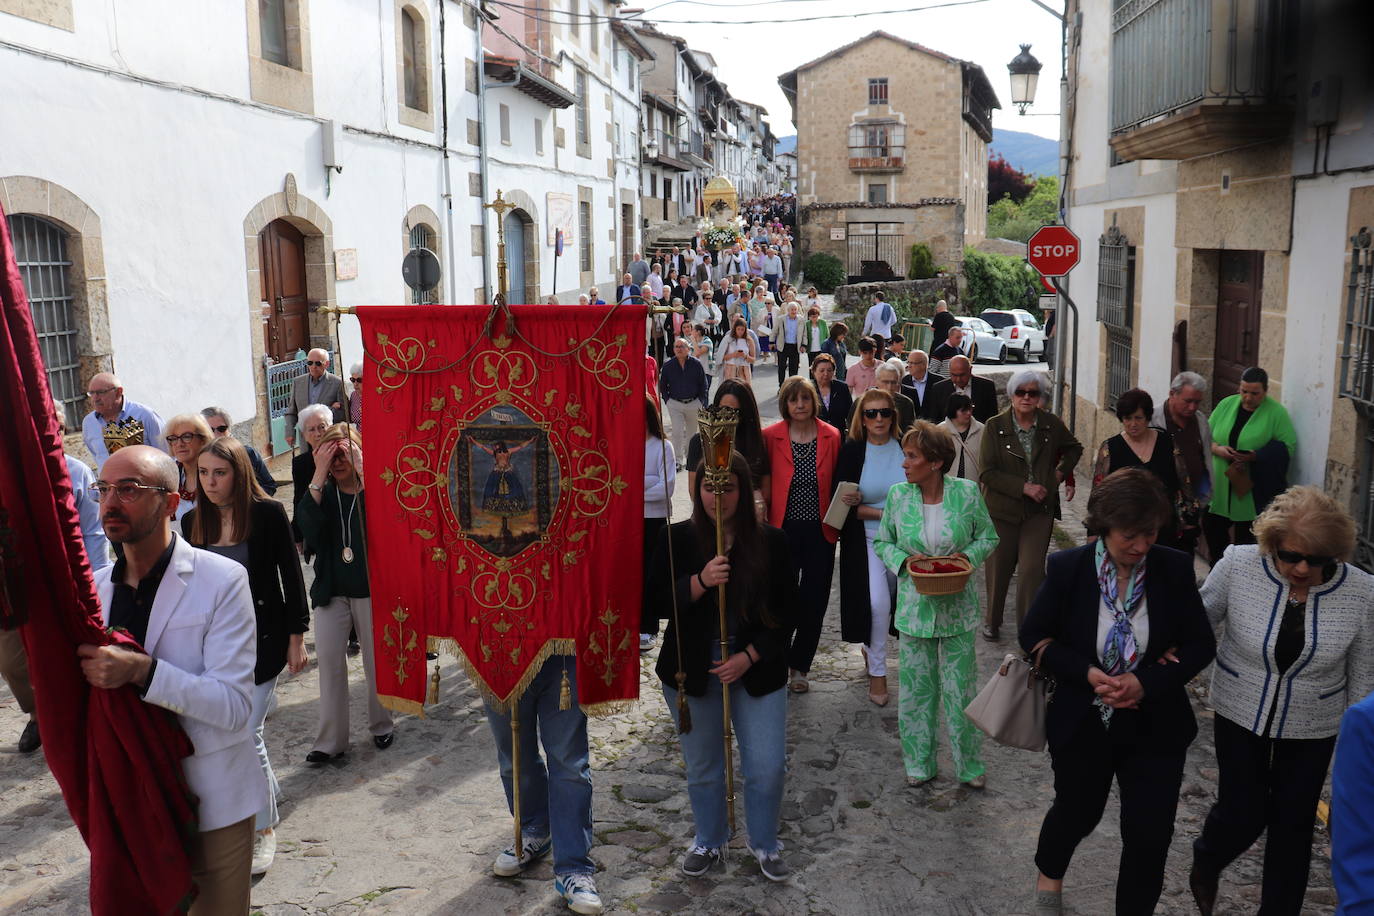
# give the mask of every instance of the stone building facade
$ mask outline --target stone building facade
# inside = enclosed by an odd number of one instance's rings
[[[991,138],[991,111],[1001,106],[982,68],[880,30],[782,75],[778,80],[791,105],[797,132],[797,187],[803,255],[824,251],[845,260],[850,276],[862,275],[865,261],[885,261],[897,277],[905,275],[910,245],[920,242],[930,246],[937,264],[956,269],[963,259],[963,247],[985,238],[987,198],[987,145]]]
[[[1067,183],[1068,224],[1083,240],[1083,260],[1066,281],[1080,312],[1076,371],[1070,362],[1064,381],[1075,380],[1077,435],[1093,445],[1121,429],[1111,410],[1119,393],[1133,387],[1145,388],[1160,402],[1173,375],[1184,368],[1201,374],[1211,385],[1204,411],[1235,390],[1245,367],[1262,366],[1270,377],[1269,394],[1288,407],[1299,441],[1288,474],[1289,482],[1318,485],[1348,502],[1361,526],[1360,563],[1374,568],[1374,337],[1360,329],[1374,305],[1370,243],[1351,244],[1362,228],[1374,226],[1374,94],[1363,77],[1368,16],[1334,0],[1298,5],[1215,0],[1213,7],[1225,16],[1233,5],[1257,12],[1243,17],[1234,34],[1200,31],[1186,42],[1161,41],[1172,23],[1205,7],[1201,0],[1163,0],[1114,12],[1095,3],[1071,3],[1068,66],[1072,158]],[[1165,70],[1196,74],[1203,59],[1232,76],[1209,83],[1177,83],[1178,97],[1132,91]],[[1073,340],[1071,323],[1059,325],[1059,340]],[[1278,39],[1293,37],[1289,52]]]

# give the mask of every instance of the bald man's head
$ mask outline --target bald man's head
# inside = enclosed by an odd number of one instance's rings
[[[324,349],[316,348],[309,351],[307,358],[307,368],[308,372],[312,378],[318,379],[323,376],[329,364],[329,354]]]
[[[111,455],[100,469],[98,483],[113,487],[102,500],[100,507],[102,523],[108,538],[114,543],[137,544],[154,535],[165,541],[170,535],[170,523],[178,501],[178,466],[168,454],[150,446],[136,445],[122,448]],[[132,484],[139,485],[130,491],[131,498],[127,500],[118,494],[118,488]]]
[[[91,380],[87,388],[87,393],[94,411],[108,421],[117,420],[123,411],[124,397],[122,383],[113,373],[102,372],[96,374]]]

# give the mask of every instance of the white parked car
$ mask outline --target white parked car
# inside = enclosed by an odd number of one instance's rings
[[[960,347],[967,354],[971,345],[975,346],[973,361],[984,360],[1000,364],[1004,362],[1008,345],[1006,340],[1002,339],[991,325],[981,318],[960,316],[955,319],[957,324],[973,334],[966,333]]]
[[[1035,316],[1023,309],[1002,310],[994,309],[986,309],[979,316],[995,329],[998,336],[1007,342],[1007,355],[1023,363],[1031,361],[1032,357],[1038,359],[1043,358],[1045,346],[1045,334]]]

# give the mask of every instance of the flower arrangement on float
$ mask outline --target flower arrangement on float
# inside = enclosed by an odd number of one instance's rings
[[[744,244],[744,232],[745,222],[742,216],[737,216],[720,224],[704,219],[699,222],[698,228],[707,247],[714,250],[720,250],[737,243]]]

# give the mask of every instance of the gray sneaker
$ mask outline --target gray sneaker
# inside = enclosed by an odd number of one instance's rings
[[[1059,916],[1063,913],[1062,900],[1062,892],[1054,891],[1037,890],[1035,898],[1035,907],[1033,911],[1033,916]]]
[[[694,877],[701,876],[722,860],[721,851],[717,848],[712,848],[699,845],[694,845],[688,852],[683,861],[681,867],[684,874]]]
[[[780,855],[780,850],[768,853],[764,853],[757,850],[753,850],[761,870],[765,877],[774,882],[783,882],[790,876],[790,869]]]
[[[541,837],[526,835],[522,836],[522,854],[517,858],[514,843],[498,855],[493,865],[493,871],[496,876],[511,877],[518,875],[540,858],[548,854],[551,849],[551,837],[547,836]]]

